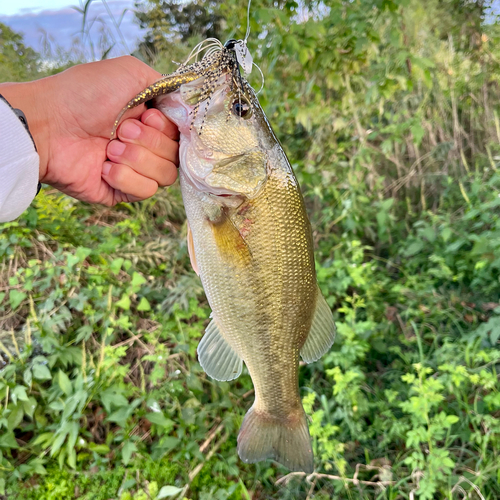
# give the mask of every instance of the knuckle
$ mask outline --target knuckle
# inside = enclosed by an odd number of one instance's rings
[[[114,164],[111,168],[109,175],[110,178],[115,185],[122,185],[126,177],[126,169],[124,165],[116,164]]]
[[[148,183],[147,187],[144,190],[145,198],[148,198],[153,196],[157,191],[159,186],[157,182],[155,181],[151,181],[153,182]]]
[[[137,165],[141,164],[144,160],[145,152],[143,147],[136,145],[132,144],[128,146],[125,153],[126,157],[126,161],[130,166]]]
[[[167,149],[166,139],[167,139],[161,132],[155,131],[154,132],[156,133],[152,133],[150,138],[149,145],[151,151],[156,152],[162,152]]]

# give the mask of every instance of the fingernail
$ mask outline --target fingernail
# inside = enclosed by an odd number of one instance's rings
[[[104,175],[108,175],[112,166],[112,163],[110,162],[104,162],[102,170],[102,174]]]
[[[124,122],[120,130],[120,136],[121,136],[128,139],[134,139],[138,138],[141,132],[141,131],[140,127],[131,121],[128,121]]]
[[[115,156],[120,156],[124,151],[126,147],[126,145],[118,140],[114,140],[109,144],[108,149],[108,153]]]
[[[156,114],[150,114],[144,121],[145,124],[154,128],[160,131],[161,131],[165,128],[165,124],[161,117]]]

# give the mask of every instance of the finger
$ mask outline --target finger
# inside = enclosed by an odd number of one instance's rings
[[[118,138],[124,143],[142,146],[161,158],[164,158],[176,163],[178,162],[178,142],[168,137],[163,133],[149,126],[145,125],[137,120],[125,120],[118,130]]]
[[[126,144],[120,141],[116,140],[109,143],[107,149],[107,156],[112,162],[129,166],[136,172],[155,181],[162,186],[167,186],[172,184],[175,180],[177,176],[177,169],[175,164],[171,161],[155,154],[146,148],[136,144]]]
[[[108,162],[104,162],[102,172],[102,178],[113,188],[120,191],[126,195],[130,195],[140,200],[148,198],[154,195],[158,188],[158,183],[153,180],[138,173],[130,167],[126,165]]]
[[[179,139],[179,132],[178,127],[163,114],[159,110],[155,109],[150,109],[141,114],[141,122],[148,126],[153,128],[161,132],[173,140],[178,141]]]

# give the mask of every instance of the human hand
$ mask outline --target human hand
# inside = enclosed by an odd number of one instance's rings
[[[119,58],[75,66],[59,74],[29,83],[0,85],[0,91],[13,106],[21,109],[25,114],[40,156],[40,181],[52,185],[63,192],[81,200],[110,206],[123,201],[138,201],[152,196],[158,187],[172,184],[177,177],[178,151],[178,128],[156,109],[146,110],[145,104],[130,110],[118,128],[117,140],[109,141],[114,121],[121,110],[132,97],[159,78],[160,74],[135,58],[126,56]]]

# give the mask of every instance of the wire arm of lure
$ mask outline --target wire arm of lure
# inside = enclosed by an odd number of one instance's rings
[[[259,93],[263,90],[265,82],[265,78],[261,69],[255,62],[252,62],[253,66],[254,66],[257,68],[260,73],[262,80],[261,86],[257,92],[256,91],[256,95],[261,94]]]
[[[182,64],[181,66],[186,66],[189,61],[194,58],[197,58],[198,55],[205,50],[209,49],[210,53],[212,53],[223,48],[222,43],[218,39],[214,38],[207,38],[199,43],[193,48],[188,57]]]

